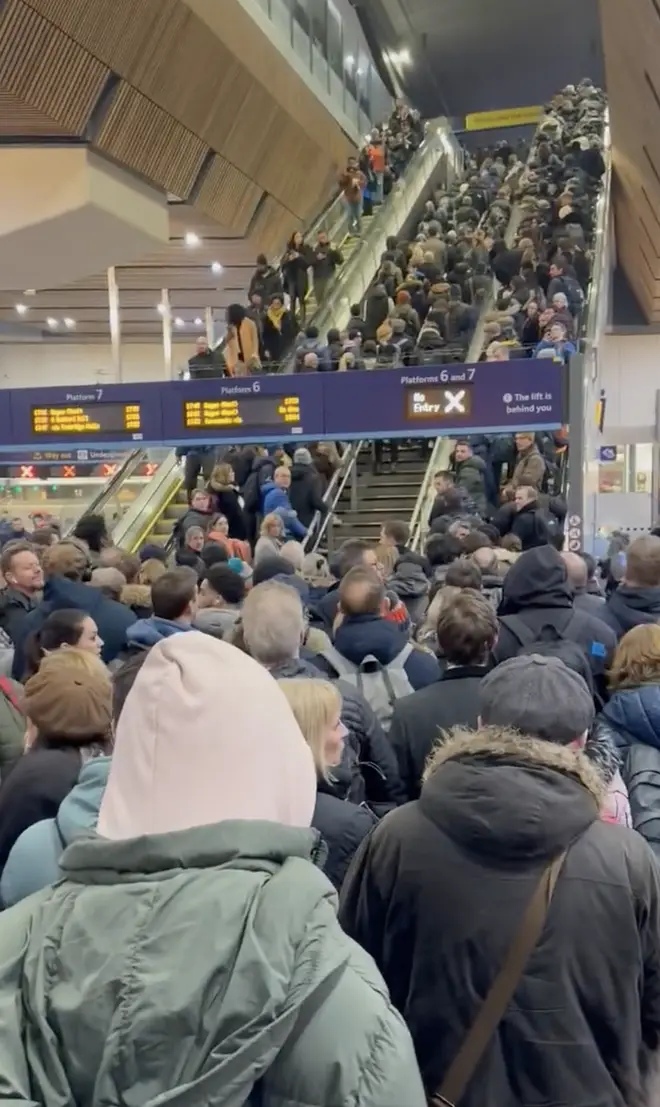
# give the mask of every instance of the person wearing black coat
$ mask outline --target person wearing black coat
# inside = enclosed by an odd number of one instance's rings
[[[495,666],[508,658],[517,656],[521,649],[528,647],[538,640],[557,641],[564,639],[573,642],[583,650],[588,660],[593,676],[602,680],[616,645],[616,635],[604,621],[574,607],[572,588],[568,580],[566,566],[561,556],[553,546],[547,545],[521,554],[516,562],[508,571],[503,582],[502,599],[498,610],[499,624],[498,638],[491,655]]]
[[[268,304],[274,296],[282,297],[283,291],[282,279],[278,270],[269,264],[265,254],[260,254],[257,258],[257,265],[250,282],[247,299],[252,300],[253,294],[261,297],[262,303]]]
[[[228,524],[228,537],[245,542],[248,536],[248,528],[243,508],[240,501],[239,495],[234,485],[235,475],[229,463],[222,463],[214,468],[207,488],[213,500],[213,507],[216,512],[225,516]]]
[[[497,637],[498,625],[494,610],[486,597],[471,589],[464,589],[453,601],[442,608],[437,625],[437,639],[440,652],[447,664],[439,681],[396,701],[388,738],[394,749],[407,799],[412,800],[419,798],[425,764],[434,747],[452,727],[460,725],[476,729],[479,713],[479,686],[489,667],[489,655]]]
[[[515,490],[515,511],[512,515],[509,531],[520,539],[523,551],[546,545],[551,541],[551,533],[543,513],[539,506],[537,490],[533,487],[522,485]]]
[[[376,340],[378,330],[388,317],[389,313],[389,298],[384,284],[376,284],[367,292],[365,304],[365,332],[364,337],[367,339]]]
[[[248,539],[254,546],[256,542],[258,529],[258,519],[261,512],[262,489],[265,483],[271,480],[277,466],[276,462],[271,456],[260,454],[254,458],[251,471],[243,488],[244,512]]]
[[[271,300],[263,319],[262,342],[267,362],[274,364],[281,363],[294,342],[297,329],[295,319],[291,311],[286,310],[281,295],[276,295]]]
[[[317,679],[280,679],[280,686],[288,701],[302,733],[311,749],[317,774],[317,796],[311,827],[319,831],[328,852],[322,868],[330,881],[339,891],[354,854],[362,841],[377,822],[377,818],[366,805],[337,797],[333,776],[344,755],[344,743],[348,735],[342,719],[342,698],[337,687],[319,676]]]
[[[299,520],[305,528],[309,528],[317,511],[323,518],[328,512],[328,506],[323,499],[321,489],[322,485],[321,478],[314,465],[311,453],[306,447],[300,447],[295,450],[291,470],[291,485],[289,491],[289,500]]]
[[[359,848],[341,892],[339,918],[342,928],[374,958],[396,1007],[411,1032],[426,1092],[430,1096],[438,1090],[469,1031],[519,929],[522,916],[547,867],[567,850],[541,939],[527,960],[502,1019],[487,1043],[477,1073],[460,1099],[461,1107],[494,1107],[537,1104],[590,1104],[608,1107],[638,1102],[657,1103],[657,1096],[639,1098],[647,1067],[660,1042],[660,885],[654,857],[642,836],[599,818],[606,790],[602,776],[589,759],[575,749],[494,726],[475,732],[467,731],[438,746],[425,775],[420,798],[389,814]]]
[[[298,231],[292,235],[287,246],[281,265],[284,291],[290,296],[290,311],[294,319],[298,318],[300,325],[304,323],[306,311],[305,302],[309,285],[308,270],[312,267],[314,259],[313,251],[305,242],[303,235]]]

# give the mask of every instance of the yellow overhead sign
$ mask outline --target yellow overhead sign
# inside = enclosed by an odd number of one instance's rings
[[[543,106],[533,106],[527,107],[506,109],[485,112],[473,113],[465,117],[465,129],[469,131],[476,131],[525,125],[538,123],[543,113]]]

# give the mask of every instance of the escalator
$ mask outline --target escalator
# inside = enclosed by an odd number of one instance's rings
[[[462,155],[446,124],[436,121],[428,130],[425,139],[385,202],[372,217],[364,218],[361,238],[348,237],[343,206],[338,200],[332,237],[335,242],[343,242],[344,264],[329,287],[324,303],[316,311],[313,299],[309,302],[308,323],[316,326],[322,335],[332,327],[343,328],[348,321],[351,303],[361,301],[377,269],[389,235],[398,233],[428,187],[442,176],[453,180],[460,171]],[[182,486],[182,472],[171,449],[155,475],[132,506],[118,521],[112,532],[113,543],[134,550],[147,541],[163,542],[171,532],[173,524],[186,507]],[[294,362],[291,354],[280,370],[285,373],[293,372]],[[319,220],[309,231],[310,237],[325,228]],[[343,224],[336,223],[339,216],[344,220]]]

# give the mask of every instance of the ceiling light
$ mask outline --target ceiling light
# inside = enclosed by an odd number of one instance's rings
[[[161,316],[165,314],[166,310],[166,306],[165,304],[161,302],[156,307],[157,312],[161,315]]]
[[[405,65],[410,64],[411,58],[409,50],[406,48],[401,50],[399,54],[399,62]]]
[[[352,68],[355,63],[355,58],[351,55],[347,55],[345,58],[345,66],[348,68]]]
[[[200,245],[201,239],[195,232],[190,231],[185,233],[184,240],[186,245],[190,247],[195,247]]]
[[[36,295],[36,289],[26,289],[23,293],[27,296],[31,296]]]
[[[46,320],[48,327],[52,329],[56,328],[58,325],[58,320],[53,317],[48,317]]]
[[[223,270],[223,266],[218,261],[214,261],[211,265],[211,269],[214,274],[220,274]]]
[[[176,327],[184,327],[185,323],[184,319],[180,317],[176,317],[174,320],[174,323]]]
[[[66,328],[71,329],[75,328],[77,322],[73,318],[69,317],[65,317],[63,321]]]
[[[23,303],[19,303],[15,305],[16,312],[20,315],[25,315],[29,310],[28,306]]]

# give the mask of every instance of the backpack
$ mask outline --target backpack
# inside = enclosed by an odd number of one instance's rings
[[[520,615],[509,615],[500,617],[500,623],[506,627],[518,642],[518,649],[516,655],[533,653],[535,645],[539,644],[542,648],[539,652],[543,653],[547,652],[548,643],[557,643],[565,641],[572,641],[567,634],[575,616],[575,612],[571,610],[568,618],[563,627],[558,627],[553,623],[544,624],[537,630],[531,629]]]
[[[367,655],[358,666],[346,659],[332,646],[319,653],[334,669],[338,678],[350,684],[360,692],[368,702],[385,731],[389,731],[394,707],[397,700],[409,695],[414,691],[404,667],[414,648],[411,643],[407,643],[392,661],[384,666],[374,655]]]

